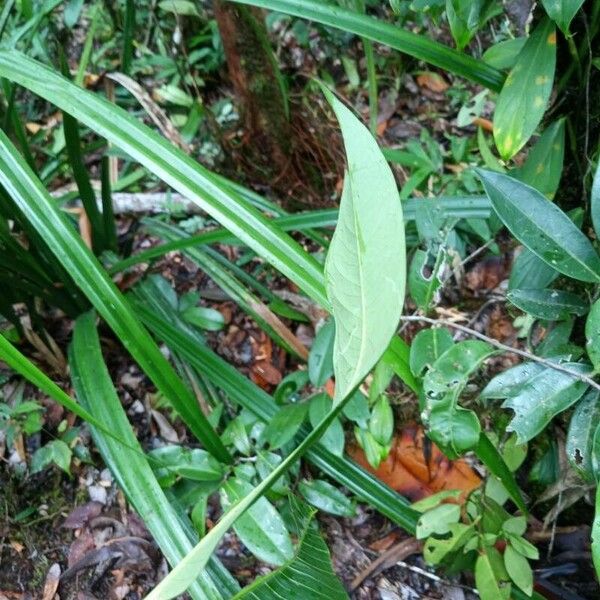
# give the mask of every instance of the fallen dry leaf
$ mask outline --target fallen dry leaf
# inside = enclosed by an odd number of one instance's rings
[[[61,571],[60,567],[58,563],[53,563],[49,569],[45,580],[43,592],[42,600],[53,600],[57,591],[60,579]]]
[[[357,446],[350,449],[349,453],[359,464],[393,489],[414,502],[444,490],[459,490],[463,492],[459,501],[464,500],[468,493],[480,486],[481,479],[464,459],[452,461],[445,457],[435,444],[426,439],[422,428],[415,425],[409,425],[396,435],[390,453],[376,471],[369,465],[363,451]]]
[[[419,86],[423,88],[429,89],[431,91],[441,93],[448,89],[449,85],[442,77],[442,76],[434,72],[428,71],[417,75],[416,80]]]

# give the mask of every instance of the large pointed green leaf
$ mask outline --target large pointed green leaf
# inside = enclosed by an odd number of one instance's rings
[[[556,59],[556,37],[554,24],[547,18],[538,25],[525,44],[516,63],[507,77],[497,101],[494,117],[494,138],[501,157],[506,160],[512,158],[528,141],[543,117],[552,89]]]
[[[135,306],[143,321],[170,349],[179,354],[192,366],[205,376],[216,386],[224,391],[231,400],[250,411],[268,424],[280,408],[272,397],[225,361],[182,326],[176,315],[165,311],[164,302],[148,280],[137,286]],[[328,451],[322,444],[318,444],[307,452],[307,459],[316,467],[360,497],[394,522],[408,531],[413,533],[418,514],[408,507],[408,502],[353,461],[344,456],[337,456]],[[300,435],[308,435],[309,428],[303,427]]]
[[[182,593],[204,567],[227,530],[308,450],[315,444],[341,411],[353,392],[384,352],[396,330],[403,304],[406,268],[402,209],[393,176],[373,137],[351,112],[327,91],[327,96],[339,119],[348,157],[348,173],[345,186],[353,188],[350,195],[346,192],[342,201],[338,226],[327,257],[327,283],[336,326],[336,340],[334,346],[334,365],[336,376],[336,390],[333,408],[297,447],[259,484],[228,511],[202,540],[148,596],[148,600],[164,600]],[[374,201],[378,201],[377,211],[372,211]],[[360,308],[358,315],[355,310],[357,304]],[[375,297],[372,290],[378,290]]]
[[[345,143],[348,165],[337,228],[332,239],[325,266],[327,292],[332,306],[336,329],[333,358],[336,381],[335,402],[339,402],[357,387],[383,354],[396,330],[403,306],[406,278],[406,261],[402,207],[394,177],[375,140],[365,126],[329,92],[327,96],[339,120]]]
[[[542,0],[542,3],[548,15],[552,19],[565,35],[569,35],[569,26],[575,15],[582,5],[585,0]]]
[[[304,18],[346,31],[385,45],[450,72],[459,75],[496,91],[500,90],[504,77],[501,72],[483,62],[429,39],[425,36],[414,34],[406,29],[341,7],[338,5],[320,0],[235,0],[239,3],[252,5]]]
[[[517,239],[551,267],[564,274],[581,281],[600,282],[600,258],[587,238],[568,217],[554,204],[550,202],[537,190],[508,176],[490,171],[478,170],[478,174],[497,213],[506,226]]]
[[[177,411],[193,432],[218,459],[230,461],[229,454],[199,408],[196,399],[183,383],[131,309],[130,305],[107,275],[103,267],[84,244],[62,212],[4,133],[0,130],[0,182],[31,224],[45,239],[51,251],[106,321],[160,391],[170,400]]]
[[[315,511],[294,497],[290,497],[291,513],[299,533],[298,547],[295,556],[279,569],[259,578],[236,595],[232,600],[276,600],[296,598],[300,600],[346,600],[348,596],[332,569],[329,551],[326,544],[313,525]]]
[[[119,485],[146,525],[169,562],[175,565],[192,547],[192,542],[180,524],[179,518],[169,503],[160,487],[125,414],[124,410],[112,384],[102,356],[93,312],[89,312],[76,320],[72,344],[69,350],[69,364],[77,397],[82,406],[101,422],[110,424],[111,429],[126,445],[119,443],[94,426],[91,430],[96,446]],[[189,590],[194,599],[212,599],[227,598],[237,587],[233,578],[229,589],[219,590],[207,570]]]
[[[43,64],[15,51],[0,51],[0,75],[29,89],[70,114],[94,131],[119,147],[161,179],[206,211],[237,237],[297,284],[320,305],[328,309],[329,304],[324,289],[321,265],[292,239],[216,176],[159,135],[118,107],[96,94],[84,90],[65,79]]]

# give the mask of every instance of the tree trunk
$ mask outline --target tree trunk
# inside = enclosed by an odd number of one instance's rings
[[[245,150],[250,152],[250,160],[263,171],[267,181],[281,176],[289,166],[293,156],[293,142],[286,93],[283,87],[281,76],[268,40],[267,30],[260,12],[256,9],[222,0],[214,0],[213,4],[215,17],[221,34],[229,73],[238,102],[245,129],[245,135],[248,145]]]

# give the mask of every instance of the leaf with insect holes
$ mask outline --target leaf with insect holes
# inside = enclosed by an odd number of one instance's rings
[[[530,250],[551,267],[572,278],[588,282],[600,283],[600,259],[589,240],[560,208],[548,200],[537,190],[507,175],[478,169],[477,172],[497,214],[513,235]]]
[[[375,140],[365,126],[338,100],[326,89],[326,95],[339,120],[346,149],[348,164],[338,222],[327,256],[325,270],[327,291],[335,321],[334,366],[336,381],[334,404],[339,403],[358,386],[383,354],[396,330],[403,306],[406,274],[405,240],[402,208],[394,177]]]
[[[588,481],[593,482],[594,478],[592,458],[594,438],[600,422],[600,391],[591,388],[577,404],[570,421],[565,448],[568,460],[579,475]]]
[[[552,89],[556,60],[556,38],[555,27],[551,20],[546,18],[532,33],[524,46],[517,61],[507,77],[497,101],[494,118],[494,137],[498,151],[504,160],[509,160],[526,144],[543,117]]]
[[[569,35],[569,30],[570,24],[578,10],[580,9],[584,1],[585,0],[542,0],[542,4],[549,16],[556,24],[566,36]]]
[[[450,458],[456,458],[466,451],[474,448],[479,443],[481,427],[475,412],[458,406],[458,398],[472,373],[476,371],[483,362],[495,352],[494,348],[482,341],[470,340],[452,346],[435,361],[425,376],[423,384],[425,395],[425,402],[422,417],[428,431],[428,435],[442,450]]]
[[[514,410],[515,414],[507,430],[516,432],[520,443],[527,442],[540,433],[548,424],[553,417],[568,408],[580,399],[588,387],[587,383],[568,374],[551,368],[547,368],[530,378],[520,386],[516,388],[516,393],[508,397],[502,406]],[[592,369],[589,365],[578,363],[565,363],[561,365],[579,375],[589,375]]]

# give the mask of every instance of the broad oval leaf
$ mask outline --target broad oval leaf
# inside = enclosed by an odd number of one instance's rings
[[[494,117],[494,137],[499,153],[504,160],[509,160],[526,144],[543,117],[552,89],[556,60],[556,38],[555,27],[551,20],[547,18],[538,25],[525,44],[515,64],[506,79],[497,101]]]
[[[511,595],[511,586],[508,574],[504,566],[504,562],[502,556],[496,548],[492,547],[487,547],[478,555],[475,565],[475,581],[481,600],[508,600]]]
[[[592,457],[594,438],[600,422],[600,394],[598,390],[592,389],[578,402],[569,424],[569,428],[566,440],[566,453],[572,467],[585,479],[591,482],[595,481],[593,470]]]
[[[247,548],[259,559],[274,565],[281,565],[293,557],[293,548],[291,540],[282,518],[272,504],[266,498],[261,497],[244,513],[236,520],[233,526],[236,533]],[[239,478],[231,478],[223,485],[221,497],[223,506],[226,510],[230,505],[249,495],[254,489],[251,483]]]
[[[509,301],[522,310],[539,319],[554,321],[561,320],[566,318],[573,314],[580,316],[584,315],[589,309],[589,304],[580,297],[575,294],[565,291],[549,289],[515,289],[508,292],[507,297]]]
[[[468,340],[452,346],[437,360],[426,374],[424,380],[425,404],[422,418],[427,428],[429,436],[449,458],[455,458],[467,451],[476,447],[480,438],[481,427],[475,412],[458,406],[458,399],[471,374],[488,358],[495,352],[494,348],[484,342],[476,340]]]
[[[600,259],[589,241],[564,212],[533,188],[506,175],[490,171],[477,170],[486,191],[497,213],[506,226],[517,239],[551,267],[564,274],[578,280],[589,282],[600,282]]]
[[[396,330],[404,302],[406,267],[404,228],[401,202],[393,175],[374,138],[354,114],[326,90],[326,95],[339,120],[347,153],[348,167],[337,226],[327,256],[325,269],[327,294],[333,309],[336,332],[334,344],[334,369],[336,378],[335,403],[339,403],[357,387],[383,354]]]
[[[569,35],[569,26],[575,15],[582,5],[585,0],[542,0],[542,4],[549,16],[556,24],[566,36]]]
[[[319,509],[332,514],[345,517],[350,517],[355,516],[356,512],[354,503],[337,488],[326,481],[320,479],[308,481],[301,481],[298,488],[300,492],[309,503]]]
[[[516,433],[519,443],[524,443],[530,440],[543,430],[554,416],[565,410],[581,398],[589,386],[586,382],[580,380],[566,373],[551,368],[547,368],[529,380],[517,390],[516,394],[507,398],[502,406],[513,410],[515,414],[507,429]],[[577,374],[588,375],[592,370],[590,366],[579,363],[563,363],[562,365]]]

